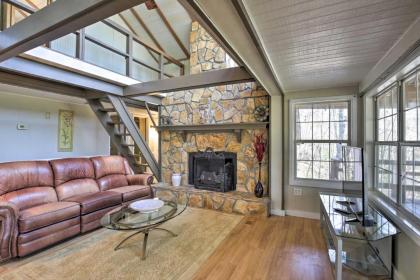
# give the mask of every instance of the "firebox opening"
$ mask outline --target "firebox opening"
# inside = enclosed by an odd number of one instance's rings
[[[189,183],[199,189],[205,189],[214,191],[225,192],[236,190],[236,154],[228,152],[214,152],[210,147],[203,152],[195,152],[189,153]]]

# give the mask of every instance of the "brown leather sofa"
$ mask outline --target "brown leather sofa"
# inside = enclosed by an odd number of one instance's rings
[[[122,204],[135,200],[152,197],[151,184],[154,178],[149,174],[134,174],[128,163],[122,156],[104,156],[89,158],[69,158],[46,161],[31,161],[0,163],[0,260],[5,260],[17,256],[21,257],[68,238],[100,227],[100,219],[105,213]]]

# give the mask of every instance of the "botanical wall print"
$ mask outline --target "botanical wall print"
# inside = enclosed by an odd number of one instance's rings
[[[58,151],[65,152],[71,152],[73,149],[73,121],[74,115],[73,111],[61,110],[59,110],[59,118],[58,139]]]

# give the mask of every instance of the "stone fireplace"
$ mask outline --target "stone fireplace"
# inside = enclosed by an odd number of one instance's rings
[[[188,171],[189,169],[188,178],[189,184],[194,185],[197,189],[202,189],[221,192],[226,192],[236,190],[236,153],[224,152],[216,152],[209,148],[202,152],[195,152],[189,153],[189,158]]]
[[[171,184],[172,173],[182,173],[182,179],[181,186],[188,187],[199,184],[207,190],[191,188],[195,191],[206,191],[218,184],[206,182],[208,180],[219,181],[217,170],[207,170],[202,182],[194,182],[191,175],[194,171],[190,161],[192,156],[205,150],[209,147],[216,151],[224,151],[225,161],[231,154],[235,154],[236,162],[232,167],[235,174],[233,186],[223,190],[234,190],[238,193],[254,196],[253,192],[258,178],[258,164],[255,157],[253,142],[256,134],[264,134],[268,139],[268,130],[263,126],[258,128],[248,128],[238,131],[222,131],[218,130],[203,132],[186,132],[163,130],[161,134],[161,159],[163,183]],[[167,93],[162,103],[161,115],[170,120],[170,125],[174,126],[227,125],[246,123],[257,123],[254,112],[257,106],[269,106],[269,96],[266,91],[252,82],[226,85]],[[224,51],[197,22],[193,22],[190,38],[190,48],[191,54],[189,66],[191,75],[222,68],[232,67],[232,61]],[[261,181],[267,194],[269,192],[268,179],[268,154],[266,154],[262,163]],[[215,192],[216,197],[224,193]],[[236,192],[225,192],[227,194]]]

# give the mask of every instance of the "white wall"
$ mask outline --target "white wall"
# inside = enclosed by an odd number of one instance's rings
[[[282,174],[283,166],[283,157],[282,159],[283,148],[282,146],[283,142],[282,138],[283,136],[282,117],[283,111],[282,96],[272,96],[270,102],[270,106],[271,110],[270,115],[270,141],[269,139],[270,147],[270,184],[271,206],[271,210],[273,214],[278,215],[283,215],[283,199],[282,195],[283,191],[283,178]]]
[[[29,96],[6,92],[0,89],[0,162],[23,160],[44,159],[99,155],[108,155],[110,142],[108,135],[88,105],[72,103],[69,102]],[[58,113],[59,109],[71,110],[74,111],[74,140],[72,152],[58,152],[57,142],[58,126]],[[29,130],[16,130],[18,122],[28,126]],[[46,113],[50,113],[50,118],[46,119]]]

